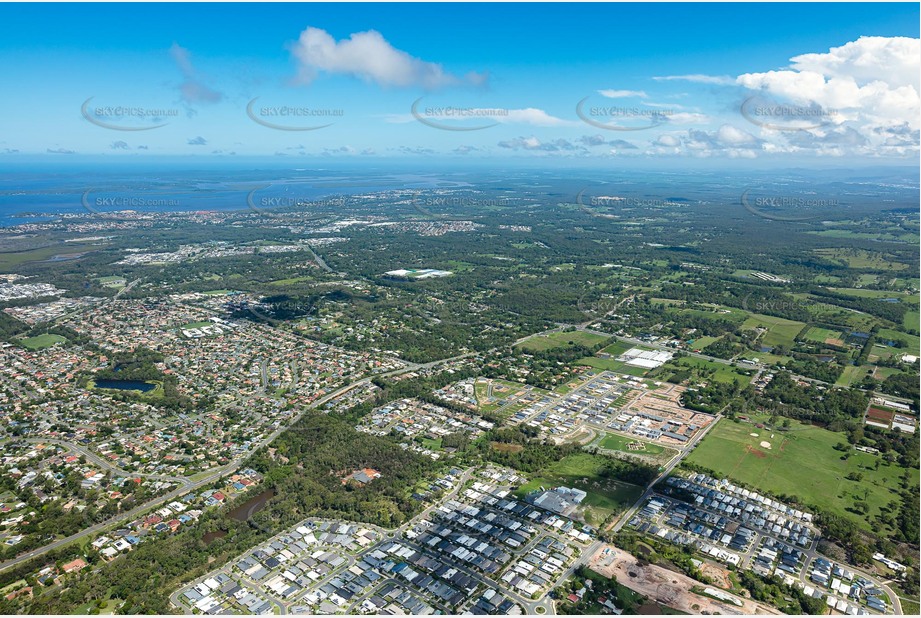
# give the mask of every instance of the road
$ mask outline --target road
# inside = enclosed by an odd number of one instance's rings
[[[195,491],[210,484],[223,477],[234,473],[249,458],[248,453],[218,468],[206,476],[196,481],[189,480],[187,484],[125,512],[87,528],[79,532],[23,554],[0,564],[0,571],[16,566],[36,557],[67,545],[89,535],[94,535],[124,522],[133,520],[140,515],[191,491]],[[298,422],[306,411],[318,408],[330,400],[341,395],[358,386],[369,382],[376,377],[383,377],[431,368],[441,364],[450,362],[476,354],[475,352],[469,352],[460,355],[423,364],[408,363],[405,367],[363,378],[343,386],[317,399],[301,413],[294,417],[289,424],[281,426],[260,442],[251,452],[254,452],[273,441],[291,426]],[[80,451],[89,458],[92,454],[88,452]],[[77,447],[68,443],[63,443],[68,446]]]
[[[644,492],[636,502],[626,511],[621,516],[613,525],[610,529],[615,533],[620,531],[625,524],[629,521],[642,505],[655,491],[655,486],[662,480],[670,475],[673,470],[693,449],[719,421],[722,417],[722,409],[716,416],[713,422],[706,427],[692,438],[685,447],[679,450],[679,454],[663,467],[659,475],[649,484]]]
[[[83,456],[92,463],[104,469],[112,471],[126,477],[138,477],[171,482],[177,483],[188,486],[192,484],[188,478],[148,473],[130,472],[120,468],[92,452],[84,446],[56,439],[34,438],[26,438],[24,441],[39,444],[55,444],[69,449]]]
[[[516,344],[534,336],[560,331],[566,328],[574,328],[579,331],[613,338],[633,345],[642,346],[674,353],[679,351],[691,357],[748,370],[754,369],[760,372],[770,370],[770,366],[757,362],[743,362],[739,360],[723,359],[700,353],[649,342],[634,338],[617,335],[588,328],[588,326],[597,320],[593,320],[582,324],[574,325],[560,323],[558,327],[517,340]],[[836,386],[835,384],[789,372],[798,380],[831,388]],[[912,404],[913,400],[886,394],[885,397],[890,400],[908,404]],[[854,387],[850,387],[870,395],[871,391]]]

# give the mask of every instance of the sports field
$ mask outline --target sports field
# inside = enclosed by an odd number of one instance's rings
[[[719,474],[776,495],[782,494],[796,496],[805,503],[815,505],[851,519],[866,529],[879,532],[879,526],[873,520],[888,503],[897,499],[903,469],[894,464],[888,464],[878,456],[851,450],[846,460],[841,459],[844,454],[833,447],[840,443],[847,443],[846,435],[792,421],[787,432],[757,428],[754,422],[763,422],[766,418],[751,416],[751,422],[738,422],[723,418],[688,457],[687,461],[713,470]],[[851,512],[857,500],[866,500],[870,508],[867,515]],[[919,472],[912,469],[913,483],[918,484]],[[860,481],[846,479],[851,474],[861,475]]]
[[[43,334],[27,338],[21,340],[21,344],[28,349],[35,350],[47,348],[60,343],[64,343],[68,340],[62,336],[50,334]]]
[[[806,339],[820,343],[830,343],[836,345],[843,346],[844,345],[842,332],[813,326],[806,332]]]

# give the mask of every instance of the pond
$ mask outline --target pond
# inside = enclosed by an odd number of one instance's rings
[[[214,531],[208,532],[203,535],[202,539],[205,543],[207,545],[216,540],[224,537],[229,533],[224,530],[216,530]]]
[[[137,380],[100,379],[95,381],[94,388],[104,389],[127,390],[131,390],[143,392],[147,392],[153,390],[157,385],[153,383]]]
[[[231,518],[242,522],[246,521],[265,506],[265,505],[275,494],[274,490],[270,489],[262,492],[241,505],[231,510],[228,514]]]

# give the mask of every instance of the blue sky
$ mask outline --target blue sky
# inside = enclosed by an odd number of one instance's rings
[[[789,164],[917,161],[919,149],[919,9],[917,4],[842,4],[385,5],[379,4],[0,5],[0,78],[5,93],[0,102],[0,157],[75,157],[83,155],[142,158],[160,156],[380,159],[394,157],[619,161],[627,164],[695,159]],[[135,116],[120,114],[120,108],[134,108]]]

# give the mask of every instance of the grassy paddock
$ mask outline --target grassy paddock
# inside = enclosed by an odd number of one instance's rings
[[[842,460],[843,453],[833,448],[840,443],[847,443],[846,435],[793,421],[789,430],[784,433],[773,429],[758,429],[753,422],[737,422],[722,418],[688,457],[687,461],[713,470],[719,474],[773,494],[795,496],[804,502],[852,519],[863,528],[880,533],[879,525],[873,520],[890,501],[897,499],[903,469],[894,464],[888,465],[877,456],[852,450],[846,460]],[[871,508],[867,515],[852,511],[856,501],[865,499]],[[913,483],[918,484],[918,470],[912,470]],[[846,479],[852,473],[863,477],[858,481]],[[765,417],[752,416],[752,421],[763,422]],[[770,449],[761,445],[762,441],[770,443]]]
[[[571,347],[575,345],[579,345],[587,347],[591,347],[607,340],[608,338],[600,335],[578,331],[571,332],[557,332],[546,335],[538,335],[530,338],[517,345],[527,351],[540,351],[562,347]]]

